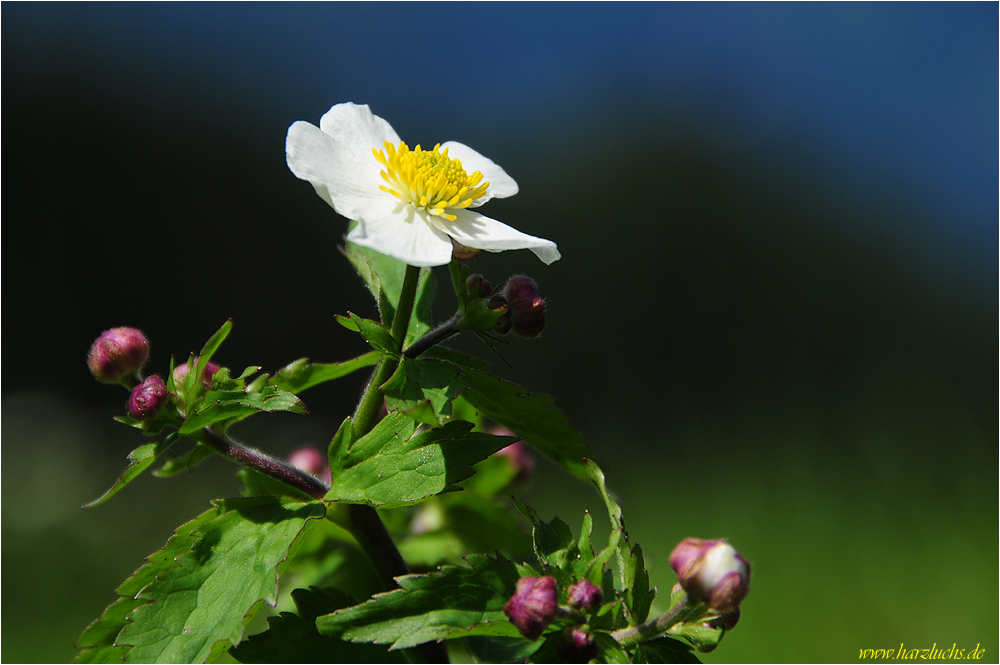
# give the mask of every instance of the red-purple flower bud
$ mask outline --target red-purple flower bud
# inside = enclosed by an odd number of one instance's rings
[[[599,655],[599,648],[590,632],[578,627],[569,628],[563,633],[563,637],[558,646],[557,650],[563,662],[568,663],[588,663]]]
[[[331,480],[331,473],[327,463],[327,459],[321,452],[314,448],[308,446],[296,450],[289,456],[288,463],[297,468],[324,480],[328,482]]]
[[[484,298],[490,295],[493,289],[489,281],[479,274],[473,274],[468,277],[466,283],[469,294],[473,297],[480,298]]]
[[[145,420],[155,417],[159,412],[163,405],[167,403],[169,396],[164,381],[157,375],[152,375],[133,388],[127,404],[129,414],[134,418],[140,420]]]
[[[142,368],[149,356],[149,342],[143,333],[135,328],[121,327],[104,331],[92,345],[89,352],[88,365],[94,377],[101,382],[110,383],[117,383],[136,373]]]
[[[523,577],[518,580],[515,594],[504,606],[503,611],[524,637],[530,640],[536,640],[553,620],[558,610],[558,590],[556,580],[552,577]]]
[[[568,590],[568,604],[573,609],[585,612],[591,612],[598,608],[604,601],[603,590],[586,579],[583,579],[570,587]]]
[[[688,594],[722,614],[726,614],[736,610],[749,591],[750,565],[725,539],[707,540],[687,538],[676,547],[670,557],[670,563],[676,572],[681,585]]]
[[[542,331],[545,325],[545,302],[541,297],[536,284],[531,278],[523,275],[513,276],[507,283],[503,293],[510,309],[512,329],[514,333],[520,336],[529,338],[538,336]]]

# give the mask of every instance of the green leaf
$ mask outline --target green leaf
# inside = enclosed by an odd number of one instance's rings
[[[379,353],[395,357],[399,356],[399,345],[393,337],[389,328],[381,323],[360,317],[352,312],[348,312],[349,318],[338,315],[334,318],[347,329],[357,332]]]
[[[503,381],[483,372],[468,369],[463,372],[470,387],[463,395],[466,400],[491,419],[509,429],[526,442],[580,478],[586,478],[583,459],[594,456],[582,435],[569,424],[565,415],[553,406],[555,400],[550,396],[539,393],[531,393],[521,386]]]
[[[688,664],[701,662],[693,652],[691,646],[678,640],[667,637],[661,637],[640,644],[637,649],[634,662],[656,664]]]
[[[272,477],[245,466],[236,472],[236,480],[244,489],[242,494],[246,497],[267,496],[282,496],[294,498],[303,501],[310,501],[311,497],[300,490],[276,478]]]
[[[470,555],[466,560],[469,566],[446,566],[425,575],[407,575],[397,578],[400,589],[377,595],[365,603],[317,618],[317,628],[321,634],[341,637],[346,640],[391,645],[391,649],[407,648],[429,641],[480,635],[516,637],[519,633],[502,612],[503,605],[514,593],[518,577],[517,568],[501,555],[494,559],[481,555]]]
[[[168,540],[163,549],[151,555],[143,565],[117,589],[118,599],[81,634],[76,646],[83,649],[75,658],[73,662],[122,662],[130,647],[116,644],[117,637],[127,624],[127,617],[134,609],[149,601],[136,598],[139,591],[158,577],[176,566],[176,558],[191,550],[196,540],[194,533],[198,527],[214,517],[217,511],[213,509],[208,511],[177,529]]]
[[[601,663],[616,663],[625,664],[633,662],[631,658],[613,637],[607,633],[599,631],[594,631],[593,636],[597,645],[599,650],[599,654],[596,660]]]
[[[515,499],[516,508],[533,523],[532,539],[536,557],[543,566],[543,574],[554,576],[564,589],[584,577],[593,559],[593,551],[589,546],[581,548],[579,540],[574,539],[571,529],[565,521],[557,517],[548,522],[542,521],[536,511],[519,500]],[[589,519],[589,515],[585,515],[584,524],[586,529]]]
[[[176,434],[170,434],[164,441],[146,444],[135,449],[128,455],[129,464],[116,481],[107,491],[98,498],[82,505],[83,509],[96,506],[106,501],[116,494],[149,467],[175,443],[178,438]]]
[[[239,419],[260,411],[274,412],[285,411],[302,414],[307,412],[305,404],[295,395],[271,385],[262,385],[259,392],[250,392],[242,390],[212,390],[205,394],[199,405],[191,409],[189,416],[179,431],[183,436],[220,422]]]
[[[294,361],[278,371],[270,381],[272,385],[281,390],[296,394],[322,383],[343,377],[359,369],[376,364],[381,356],[375,350],[353,359],[339,363],[309,363],[308,359],[304,358]]]
[[[348,642],[318,634],[315,622],[317,617],[355,604],[351,597],[336,590],[312,587],[308,589],[296,589],[290,592],[298,613],[284,612],[277,616],[268,618],[268,630],[251,637],[229,651],[240,663],[401,663],[406,661],[401,652],[390,653],[383,647]]]
[[[472,425],[464,421],[456,421],[414,436],[415,423],[401,413],[391,413],[347,450],[339,431],[331,446],[331,472],[335,482],[325,500],[380,505],[411,503],[442,492],[458,489],[454,484],[469,477],[474,473],[472,465],[509,444],[511,438],[471,432]]]
[[[391,326],[400,296],[407,265],[402,262],[372,250],[347,242],[345,254],[365,282],[378,303],[383,323],[387,326]],[[434,295],[434,282],[429,268],[422,268],[420,272],[413,311],[404,342],[407,346],[430,330],[431,318],[431,307]]]
[[[452,400],[468,386],[459,368],[447,362],[418,359],[414,360],[403,358],[392,377],[382,386],[387,406],[390,410],[403,412],[421,423],[433,426],[441,424],[452,416]]]
[[[137,598],[147,602],[133,611],[118,638],[118,644],[132,647],[126,655],[127,662],[203,662],[216,657],[240,641],[245,625],[266,601],[273,605],[277,594],[277,580],[288,558],[290,549],[308,520],[322,518],[325,512],[322,504],[317,502],[304,503],[272,497],[218,501],[216,514],[195,528],[193,547],[176,558],[176,565],[140,589]]]
[[[194,446],[182,455],[168,460],[158,469],[152,472],[153,475],[160,478],[168,478],[184,472],[189,472],[196,466],[213,455],[214,451],[208,446],[197,442]]]

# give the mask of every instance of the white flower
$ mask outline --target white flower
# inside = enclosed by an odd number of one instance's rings
[[[289,127],[286,143],[287,164],[296,177],[310,182],[321,197],[343,216],[359,222],[348,235],[348,240],[416,266],[446,265],[452,258],[452,239],[467,247],[496,252],[511,249],[529,248],[547,265],[561,258],[555,242],[524,234],[500,222],[470,210],[495,197],[500,198],[516,194],[519,186],[499,166],[465,145],[454,142],[440,144],[432,150],[410,149],[386,121],[372,114],[369,107],[346,103],[333,106],[321,119],[319,128],[301,120]]]

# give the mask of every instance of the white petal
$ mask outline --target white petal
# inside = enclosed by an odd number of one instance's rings
[[[451,241],[442,231],[429,225],[426,220],[427,215],[416,210],[411,204],[402,202],[391,198],[387,200],[372,201],[369,206],[358,211],[358,224],[348,235],[348,240],[356,244],[370,248],[414,266],[440,266],[450,262],[453,248]]]
[[[353,152],[359,154],[363,153],[374,162],[371,152],[373,148],[383,149],[385,140],[397,145],[401,140],[388,122],[372,113],[368,105],[358,105],[351,103],[342,103],[334,106],[321,118],[320,129]]]
[[[527,235],[503,223],[468,210],[455,210],[456,220],[452,222],[436,217],[432,220],[438,227],[464,246],[495,252],[512,249],[531,249],[544,263],[550,264],[562,257],[555,243],[549,240]]]
[[[442,144],[442,149],[449,148],[449,157],[459,159],[468,174],[480,171],[483,175],[483,180],[489,183],[489,187],[485,196],[475,201],[474,207],[481,205],[492,198],[504,198],[515,195],[519,189],[517,183],[499,166],[489,159],[468,146],[457,142],[450,141]]]
[[[289,168],[299,178],[310,182],[320,196],[330,204],[339,213],[348,218],[355,218],[358,209],[373,199],[392,198],[377,187],[381,184],[379,164],[374,159],[369,148],[367,156],[359,154],[349,149],[340,142],[307,122],[298,121],[289,128],[286,140],[286,157]]]

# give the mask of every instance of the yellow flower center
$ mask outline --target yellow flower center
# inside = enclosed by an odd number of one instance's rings
[[[430,214],[442,217],[453,222],[457,216],[448,212],[450,208],[463,209],[469,207],[475,200],[484,196],[489,186],[488,182],[482,182],[483,174],[478,171],[468,175],[459,159],[449,158],[447,148],[440,150],[440,144],[436,145],[433,150],[425,151],[418,145],[411,151],[405,142],[400,142],[398,148],[386,140],[383,150],[372,149],[374,157],[385,169],[380,172],[387,185],[380,185],[380,189],[425,210]]]

